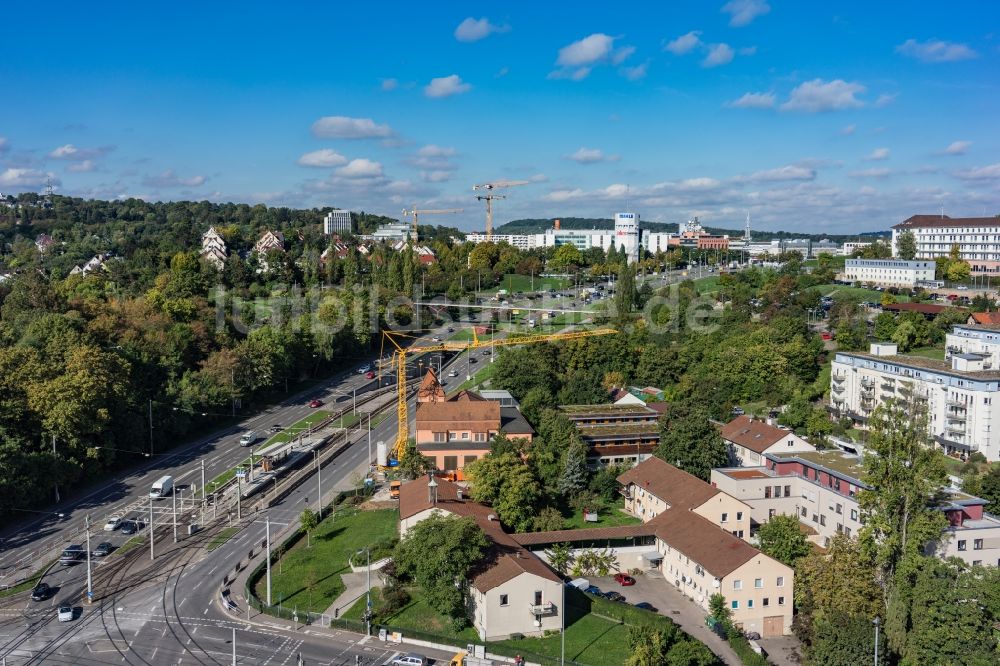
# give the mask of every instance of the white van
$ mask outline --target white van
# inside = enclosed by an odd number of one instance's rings
[[[173,487],[173,480],[171,476],[167,475],[160,478],[154,483],[149,493],[149,497],[155,499],[166,497],[172,493]]]
[[[245,447],[250,446],[256,442],[258,438],[257,432],[253,431],[248,431],[240,437],[239,443],[241,447]]]

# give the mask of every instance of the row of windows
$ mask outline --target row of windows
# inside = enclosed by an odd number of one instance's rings
[[[731,600],[731,609],[736,610],[740,609],[740,602],[737,600]],[[750,609],[754,608],[754,599],[747,599],[745,608]],[[779,606],[785,606],[785,596],[778,596],[777,601]],[[770,599],[766,597],[762,599],[762,607],[770,607]]]
[[[470,441],[470,432],[447,431],[449,432],[433,432],[433,441],[436,443],[442,443],[448,441],[456,441],[461,440],[466,441]],[[488,438],[488,433],[482,432],[474,432],[472,440],[476,442],[486,442]]]
[[[984,543],[983,539],[974,539],[973,542],[973,550],[979,550],[983,549]],[[958,540],[957,545],[958,551],[967,551],[967,540]]]
[[[734,579],[733,584],[733,590],[739,591],[743,589],[743,581],[740,579]],[[764,581],[763,578],[754,578],[754,589],[763,589],[764,585]],[[784,581],[784,577],[779,575],[776,579],[776,587],[783,587]]]
[[[541,606],[543,603],[543,595],[542,591],[534,591],[534,606]],[[509,594],[500,594],[499,597],[499,606],[509,606]]]
[[[728,516],[729,516],[728,512],[723,512],[721,515],[721,523],[726,523],[728,520]],[[736,521],[743,521],[743,512],[739,510],[736,514]]]

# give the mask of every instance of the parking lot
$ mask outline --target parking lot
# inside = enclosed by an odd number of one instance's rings
[[[636,584],[632,586],[623,586],[614,581],[612,577],[588,577],[589,581],[603,592],[615,591],[625,596],[627,603],[633,604],[644,602],[651,604],[660,613],[670,618],[688,634],[705,643],[711,650],[728,664],[739,666],[742,662],[726,641],[710,630],[705,623],[706,611],[668,584],[662,577],[646,575],[636,576]]]

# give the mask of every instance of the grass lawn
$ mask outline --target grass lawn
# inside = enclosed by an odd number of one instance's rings
[[[907,355],[916,356],[936,360],[945,361],[945,350],[941,347],[930,346],[912,349],[904,354]]]
[[[223,529],[220,533],[214,536],[209,542],[206,547],[207,551],[211,552],[225,544],[231,537],[240,531],[240,528],[236,527],[228,527]]]
[[[556,290],[560,290],[571,286],[572,282],[567,278],[545,277],[535,276],[532,282],[532,277],[528,275],[510,274],[506,274],[501,282],[498,286],[498,289],[507,289],[510,294],[519,291],[523,292]]]
[[[351,512],[341,511],[334,516],[328,516],[314,531],[311,537],[311,546],[307,546],[307,539],[303,537],[287,552],[281,556],[280,564],[272,565],[272,600],[279,600],[283,606],[322,614],[345,588],[339,574],[349,572],[348,559],[357,551],[373,543],[393,538],[397,535],[398,510],[363,511],[353,510]],[[258,598],[265,598],[265,583],[263,576],[255,587]]]
[[[311,427],[316,424],[331,416],[331,412],[324,410],[317,410],[268,439],[266,443],[257,450],[261,453],[271,446],[280,443],[285,443],[292,440],[302,432],[306,431]]]
[[[475,371],[471,379],[464,382],[455,390],[471,389],[481,385],[491,378],[495,370],[495,364],[489,362],[488,358],[481,356],[481,367]],[[449,393],[452,391],[449,386]],[[461,377],[461,370],[459,370],[460,374]]]
[[[693,280],[699,294],[704,294],[718,290],[719,280],[720,279],[718,275],[712,275]]]
[[[339,418],[331,422],[330,426],[341,428],[349,428],[357,424],[360,418],[360,414],[345,413]]]
[[[624,663],[630,655],[627,637],[629,624],[623,624],[590,612],[592,609],[599,612],[602,605],[614,603],[588,599],[581,594],[567,589],[567,604],[571,603],[568,595],[578,594],[577,604],[568,605],[568,624],[565,636],[566,658],[580,663],[598,665]],[[410,588],[411,601],[397,613],[387,618],[381,618],[380,622],[404,630],[409,629],[434,633],[458,645],[479,641],[475,630],[469,627],[457,633],[452,630],[447,619],[426,604],[419,588]],[[512,655],[518,653],[543,655],[558,660],[561,648],[561,636],[557,633],[546,637],[488,642],[488,646]],[[657,625],[668,621],[662,616],[626,606],[615,611],[629,613],[625,622]],[[347,619],[361,620],[367,601],[363,596],[342,616]],[[373,591],[373,606],[378,609],[381,598]]]
[[[834,284],[812,286],[810,289],[818,291],[823,295],[832,295],[834,299],[843,298],[854,298],[860,301],[869,302],[878,302],[880,303],[884,292],[858,287],[849,286]],[[901,294],[895,296],[896,301],[901,303],[910,301],[907,296]]]
[[[582,511],[576,511],[571,517],[567,518],[563,529],[581,529],[590,528],[640,524],[642,521],[621,511],[619,504],[611,505],[609,504],[598,508],[598,522],[584,522]]]
[[[132,537],[128,540],[120,547],[116,549],[112,552],[112,555],[122,555],[144,544],[145,540],[145,536],[138,535]]]

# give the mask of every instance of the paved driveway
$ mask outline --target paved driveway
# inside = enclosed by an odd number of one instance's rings
[[[695,603],[685,597],[662,578],[644,575],[636,577],[635,586],[624,587],[615,582],[612,577],[587,577],[591,584],[596,585],[604,592],[615,590],[624,595],[629,603],[648,602],[658,609],[658,612],[670,618],[687,633],[704,643],[727,664],[740,666],[742,662],[726,641],[707,628],[704,618],[708,613]]]

